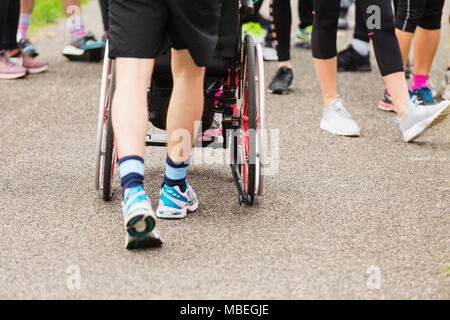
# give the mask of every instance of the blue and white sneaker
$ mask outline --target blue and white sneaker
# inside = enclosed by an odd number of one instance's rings
[[[196,195],[192,187],[186,182],[186,190],[183,194],[180,190],[178,186],[172,187],[165,185],[161,188],[160,195],[159,205],[156,212],[157,217],[163,218],[174,219],[180,219],[186,217],[188,212],[194,212],[198,207],[198,200]]]
[[[125,228],[127,232],[126,241],[126,249],[132,249],[160,246],[162,242],[159,232],[155,228],[155,215],[151,206],[151,203],[147,195],[142,186],[137,186],[125,190],[124,196],[124,200],[122,203],[122,210]]]

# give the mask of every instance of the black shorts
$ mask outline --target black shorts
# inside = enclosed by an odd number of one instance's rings
[[[140,58],[156,58],[171,47],[178,50],[187,48],[198,66],[206,66],[212,57],[217,46],[221,12],[222,0],[111,0],[109,15],[109,35],[110,49],[109,54],[111,58],[121,57]]]
[[[413,34],[417,26],[429,30],[436,30],[441,28],[441,18],[444,4],[444,0],[398,0],[398,6],[396,10],[396,17],[395,26],[396,28]]]

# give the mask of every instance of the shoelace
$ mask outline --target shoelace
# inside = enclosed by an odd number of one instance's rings
[[[345,108],[339,106],[335,108],[336,112],[336,113],[343,117],[350,119],[351,119],[351,116]]]

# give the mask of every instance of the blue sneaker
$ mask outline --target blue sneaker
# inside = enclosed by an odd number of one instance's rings
[[[132,249],[159,246],[163,243],[162,242],[159,232],[155,229],[155,215],[152,209],[150,201],[142,186],[138,186],[124,190],[124,200],[122,203],[122,209],[124,220],[124,224],[127,232],[126,243],[126,249]]]
[[[412,92],[413,96],[415,96],[417,100],[421,102],[421,105],[427,106],[431,105],[435,105],[436,103],[435,99],[433,97],[432,91],[429,86],[425,86],[421,88],[417,88],[413,91]]]
[[[163,218],[176,219],[180,219],[186,217],[188,212],[194,212],[198,207],[198,200],[196,195],[194,191],[190,185],[186,181],[186,189],[185,193],[181,192],[178,186],[172,187],[165,185],[161,188],[160,195],[159,205],[156,212],[157,217]]]

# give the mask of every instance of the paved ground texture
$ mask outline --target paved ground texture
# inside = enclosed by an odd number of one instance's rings
[[[289,299],[330,298],[345,299],[450,298],[449,173],[450,119],[446,119],[413,143],[405,144],[391,114],[375,109],[384,87],[373,59],[373,73],[339,75],[340,91],[351,113],[362,129],[361,138],[336,137],[320,130],[321,100],[309,50],[293,49],[295,76],[292,94],[283,96],[267,95],[267,127],[279,130],[280,169],[276,175],[267,177],[264,198],[253,208],[239,206],[230,170],[226,165],[193,165],[188,175],[198,194],[201,205],[198,212],[181,221],[158,221],[165,243],[161,250],[129,251],[124,249],[124,234],[119,206],[119,182],[115,182],[116,195],[111,203],[105,203],[94,189],[94,156],[101,64],[69,63],[60,53],[68,38],[62,23],[48,30],[56,32],[57,37],[37,39],[35,44],[52,66],[47,73],[28,77],[21,81],[0,82],[0,298],[66,298],[73,299],[146,298],[150,299],[187,298]],[[146,186],[155,205],[163,171],[164,148],[147,148]],[[100,16],[97,3],[93,2],[85,8],[85,22],[89,29],[101,34]],[[433,70],[433,78],[438,86],[448,59],[444,36]],[[266,63],[266,78],[271,77],[276,69],[276,63]],[[70,285],[76,270],[80,271],[80,288]],[[350,31],[339,38],[339,49],[347,46]],[[381,277],[380,289],[374,289],[373,282],[377,275]],[[448,16],[450,6],[447,2],[444,16]]]

